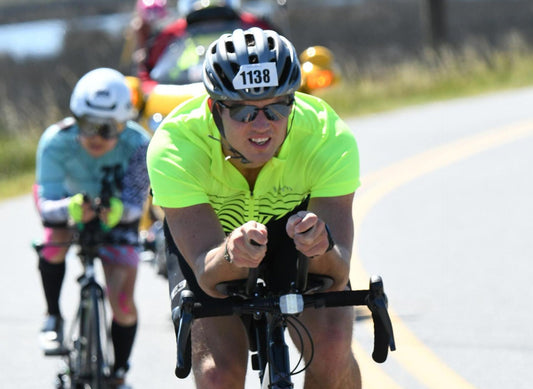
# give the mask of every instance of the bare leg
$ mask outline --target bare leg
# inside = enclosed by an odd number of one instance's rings
[[[354,310],[351,306],[341,308],[324,308],[319,310],[311,309],[307,310],[302,314],[301,319],[311,334],[314,347],[314,358],[306,371],[305,382],[305,389],[340,389],[349,388],[360,389],[362,384],[360,371],[351,349],[354,318]],[[303,349],[305,350],[304,356],[308,361],[310,347],[307,338]],[[297,346],[299,346],[298,341],[291,330],[291,335]]]
[[[225,389],[230,388],[235,389],[244,388],[248,354],[248,341],[244,326],[240,318],[234,316],[228,317],[201,318],[195,321],[192,330],[192,363],[197,389]]]
[[[115,356],[115,361],[114,372],[119,370],[128,371],[128,361],[131,353],[137,330],[137,309],[133,297],[137,272],[137,268],[133,266],[110,264],[104,264],[104,270],[106,277],[108,295],[113,314],[113,320],[111,326],[111,335],[113,343]]]

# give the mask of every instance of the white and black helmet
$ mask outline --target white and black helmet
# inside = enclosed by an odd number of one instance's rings
[[[271,30],[263,30],[257,27],[246,30],[238,29],[229,34],[225,34],[211,44],[207,51],[204,64],[203,81],[209,95],[215,100],[260,100],[292,94],[300,87],[301,79],[300,65],[295,48],[286,38]]]
[[[70,101],[70,109],[75,116],[79,118],[86,116],[96,117],[102,119],[112,119],[120,123],[124,122],[135,117],[135,110],[132,103],[130,90],[123,75],[119,72],[113,69],[107,68],[99,68],[91,71],[86,74],[77,82],[72,93]]]

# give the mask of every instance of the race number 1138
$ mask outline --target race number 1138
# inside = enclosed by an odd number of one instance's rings
[[[242,65],[233,80],[233,85],[235,89],[242,89],[262,87],[278,86],[278,78],[276,64],[271,62],[267,63],[251,64]]]

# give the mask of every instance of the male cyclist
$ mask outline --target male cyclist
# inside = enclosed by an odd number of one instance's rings
[[[122,74],[113,69],[99,68],[89,72],[78,81],[71,96],[70,107],[74,117],[69,117],[47,128],[40,140],[37,151],[35,195],[36,204],[44,226],[44,243],[67,242],[72,239],[72,229],[68,227],[69,220],[79,223],[86,223],[97,217],[112,241],[131,242],[131,245],[105,246],[99,252],[106,278],[107,292],[113,315],[111,333],[115,354],[115,363],[112,380],[119,385],[123,381],[137,328],[137,312],[134,300],[134,291],[139,255],[134,245],[138,236],[137,228],[147,194],[149,182],[146,167],[146,153],[149,137],[139,125],[129,120],[135,116],[129,89]],[[65,257],[68,247],[50,246],[44,249],[38,262],[47,305],[47,314],[41,333],[41,339],[44,348],[50,353],[61,346],[63,330],[63,321],[59,304],[60,291],[65,273]],[[110,196],[109,205],[97,214],[90,201],[100,196],[105,189]]]
[[[200,300],[224,298],[214,287],[221,281],[246,278],[249,268],[264,267],[269,287],[289,290],[290,272],[299,251],[309,258],[310,273],[327,274],[335,280],[331,290],[343,290],[348,287],[350,262],[353,242],[352,201],[359,182],[359,162],[356,142],[348,127],[326,103],[318,98],[297,92],[301,79],[299,62],[293,44],[273,31],[250,28],[223,35],[209,47],[205,60],[203,81],[208,94],[185,102],[174,110],[156,131],[148,150],[148,167],[155,203],[163,207],[167,225],[168,261],[177,261],[191,289]],[[192,329],[192,364],[196,382],[199,388],[243,388],[246,374],[248,343],[244,326],[237,316],[195,319]],[[351,350],[354,309],[348,308],[306,310],[300,318],[310,332],[314,343],[314,358],[306,373],[305,388],[361,388],[359,369]],[[308,344],[303,355],[310,358]]]

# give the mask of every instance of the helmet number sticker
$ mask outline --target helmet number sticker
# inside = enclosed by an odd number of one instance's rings
[[[276,64],[272,62],[267,63],[249,64],[241,65],[239,71],[232,81],[234,89],[238,90],[250,88],[265,87],[278,86],[278,78]]]

